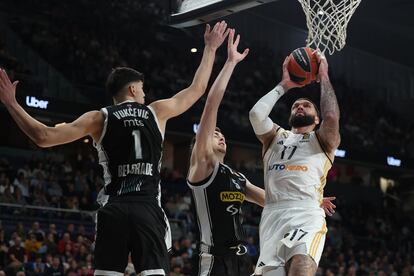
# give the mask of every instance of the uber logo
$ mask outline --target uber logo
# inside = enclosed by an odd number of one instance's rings
[[[43,109],[47,109],[47,108],[49,101],[43,100],[39,100],[35,98],[37,97],[31,96],[27,96],[26,99],[26,105],[30,107],[38,108]]]

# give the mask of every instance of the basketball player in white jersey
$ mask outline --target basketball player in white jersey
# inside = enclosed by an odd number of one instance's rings
[[[274,105],[281,96],[292,88],[300,86],[290,80],[287,66],[289,59],[285,59],[283,66],[283,77],[281,82],[271,91],[260,99],[251,110],[249,115],[252,126],[258,138],[263,144],[263,154],[265,189],[265,205],[262,215],[260,226],[260,255],[254,275],[274,276],[285,275],[315,275],[322,252],[327,230],[324,212],[319,206],[323,198],[323,190],[326,183],[326,177],[334,158],[334,153],[340,143],[339,124],[339,109],[336,97],[328,75],[328,63],[322,55],[318,54],[319,65],[318,80],[321,86],[320,115],[315,104],[308,99],[300,98],[293,103],[289,122],[292,130],[286,130],[273,123],[269,116]],[[315,127],[320,124],[319,129],[315,131]]]
[[[246,238],[240,217],[242,204],[247,200],[263,207],[265,200],[265,194],[264,190],[254,185],[240,173],[224,164],[226,149],[225,137],[216,126],[218,109],[233,71],[238,63],[245,59],[248,53],[248,48],[242,54],[236,50],[240,40],[239,35],[234,42],[235,29],[230,29],[228,41],[228,58],[220,73],[214,82],[209,92],[196,136],[192,143],[190,165],[187,181],[192,193],[197,222],[196,227],[199,238],[196,251],[192,275],[203,276],[234,276],[251,275],[251,261],[243,244]],[[323,199],[321,206],[328,216],[333,214],[335,206],[331,201],[334,197]]]

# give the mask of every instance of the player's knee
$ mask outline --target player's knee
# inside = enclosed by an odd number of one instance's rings
[[[286,268],[288,272],[288,275],[301,276],[311,276],[315,275],[317,268],[317,266],[314,260],[308,255],[294,255],[287,263]]]

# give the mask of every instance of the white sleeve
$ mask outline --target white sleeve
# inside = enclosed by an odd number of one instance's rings
[[[273,126],[273,121],[268,117],[278,99],[285,93],[284,89],[281,85],[277,85],[276,87],[261,98],[253,107],[249,113],[249,118],[253,128],[256,135],[262,135],[272,130]]]

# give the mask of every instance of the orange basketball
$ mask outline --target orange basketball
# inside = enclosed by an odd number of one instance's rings
[[[316,80],[316,76],[318,72],[319,66],[318,61],[316,57],[316,52],[314,55],[315,50],[311,48],[307,47],[302,47],[294,50],[289,56],[289,62],[287,68],[290,75],[291,80],[299,84],[303,85],[307,85]]]

